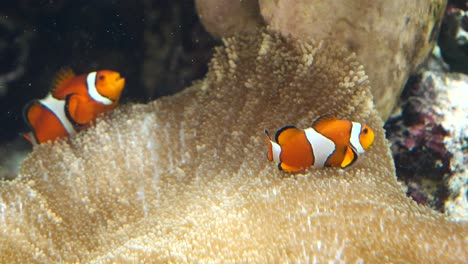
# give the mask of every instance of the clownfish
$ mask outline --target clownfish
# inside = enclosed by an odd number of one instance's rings
[[[125,80],[118,72],[107,70],[102,70],[91,72],[87,74],[76,76],[71,69],[62,69],[57,75],[54,82],[53,87],[45,98],[38,100],[33,100],[24,107],[23,112],[24,119],[32,131],[22,135],[34,145],[42,143],[46,141],[69,136],[89,126],[92,121],[96,118],[98,114],[106,112],[116,107],[118,103],[125,84]]]
[[[268,144],[268,160],[278,162],[278,169],[290,172],[298,172],[311,166],[315,168],[321,168],[327,166],[335,166],[344,169],[348,168],[356,162],[359,158],[372,144],[374,140],[374,133],[372,129],[366,125],[346,120],[339,120],[329,115],[325,115],[320,117],[313,122],[312,126],[303,130],[292,126],[286,126],[278,130],[275,136],[275,142],[271,140],[268,132],[265,128],[266,139]]]

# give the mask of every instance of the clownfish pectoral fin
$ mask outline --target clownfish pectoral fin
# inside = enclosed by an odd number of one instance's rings
[[[20,133],[21,137],[22,136],[27,140],[34,146],[38,145],[38,142],[33,132],[29,132],[27,133]]]
[[[336,120],[336,119],[337,118],[330,114],[325,114],[320,116],[315,120],[314,121],[311,126],[312,128],[320,130],[320,126],[321,127],[328,124],[327,123],[331,121]]]
[[[299,172],[304,169],[303,168],[292,166],[290,166],[282,162],[278,163],[278,169],[281,170],[288,172]]]
[[[31,130],[34,130],[32,123],[33,120],[37,120],[41,115],[38,105],[39,105],[37,100],[32,100],[23,107],[23,113],[22,111],[24,121]],[[20,135],[24,137],[27,140],[34,146],[39,144],[39,142],[34,132],[29,132],[27,133],[20,133]]]
[[[358,156],[354,149],[348,146],[343,160],[340,166],[342,169],[346,169],[347,168],[356,162],[358,158]]]
[[[89,98],[75,94],[71,94],[66,97],[65,109],[65,113],[67,117],[73,125],[77,127],[84,126],[93,120],[94,116],[93,108],[89,99]]]
[[[295,136],[299,133],[303,133],[303,131],[299,129],[294,126],[286,126],[278,130],[275,136],[275,141],[280,145],[281,145],[288,141],[291,137]]]
[[[64,67],[59,70],[55,76],[55,77],[52,83],[52,87],[51,92],[53,92],[59,89],[67,82],[76,76],[72,69],[67,67]]]

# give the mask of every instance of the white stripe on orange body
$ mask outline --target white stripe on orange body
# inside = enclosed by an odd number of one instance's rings
[[[290,172],[298,172],[309,167],[317,168],[321,168],[325,166],[336,166],[344,169],[349,167],[354,164],[359,158],[370,146],[374,139],[374,134],[371,128],[362,124],[345,120],[339,120],[333,117],[327,115],[318,118],[311,127],[303,130],[297,128],[293,126],[287,126],[280,129],[275,136],[275,143],[270,137],[267,130],[265,130],[268,146],[268,160],[277,162],[279,170],[284,170]]]
[[[114,102],[111,100],[101,95],[98,91],[95,84],[96,82],[96,80],[97,72],[92,72],[87,75],[86,83],[87,81],[88,93],[89,95],[94,101],[99,102],[105,105],[110,105]]]
[[[66,106],[65,100],[59,100],[55,98],[49,93],[46,98],[39,100],[40,104],[45,107],[56,116],[59,120],[61,124],[69,135],[76,133],[75,129],[74,129],[73,125],[67,117],[65,111],[62,110],[65,109],[65,104]]]
[[[311,146],[313,153],[314,157],[314,161],[313,168],[319,168],[324,167],[327,160],[329,156],[335,149],[335,143],[321,134],[316,131],[312,128],[306,128],[305,132],[307,139]]]

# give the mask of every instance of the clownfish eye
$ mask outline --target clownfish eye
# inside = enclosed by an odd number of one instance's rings
[[[363,131],[364,134],[367,134],[368,132],[368,128],[364,128]]]
[[[98,80],[104,80],[105,78],[105,76],[104,75],[100,75],[98,78],[100,79]]]

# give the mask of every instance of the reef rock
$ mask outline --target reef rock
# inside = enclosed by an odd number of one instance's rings
[[[366,66],[376,107],[382,118],[386,120],[395,104],[410,74],[414,73],[424,61],[433,48],[437,38],[447,0],[427,1],[406,1],[402,0],[394,1],[376,0],[368,1],[356,0],[352,1],[346,0],[335,1],[301,0],[296,1],[284,0],[273,1],[269,0],[250,1],[242,1],[244,6],[254,6],[258,4],[263,22],[271,28],[287,36],[292,36],[299,39],[305,39],[309,37],[316,39],[330,39],[345,46],[356,53],[358,57]],[[244,14],[251,14],[256,9],[250,9],[241,13],[237,12],[222,12],[222,8],[217,8],[217,1],[198,0],[196,4],[212,11],[203,13],[202,21],[207,29],[218,37],[229,36],[236,32],[242,32],[245,21],[256,22],[258,18],[246,20]],[[237,27],[229,27],[229,30],[224,30],[226,22],[230,25],[236,24],[232,21],[238,21]],[[223,16],[224,21],[214,18]]]
[[[441,65],[441,61],[433,59],[430,65],[433,69],[424,71],[417,78],[413,78],[403,92],[401,100],[401,106],[389,120],[386,125],[387,136],[392,143],[392,151],[394,155],[397,174],[409,187],[407,192],[419,203],[429,205],[455,219],[468,221],[468,170],[468,153],[466,143],[466,135],[468,135],[468,108],[465,102],[464,94],[468,86],[468,77],[464,74],[439,71],[433,66]]]
[[[466,92],[468,89],[468,75],[453,73],[447,75],[427,72],[423,74],[423,78],[427,78],[427,80],[435,82],[434,87],[438,88],[440,104],[437,112],[443,116],[442,125],[447,129],[449,136],[443,140],[447,149],[452,155],[450,166],[452,174],[447,180],[447,184],[449,191],[449,198],[445,203],[445,210],[448,215],[458,220],[468,221],[468,147],[467,137],[468,133],[468,107],[466,101]]]
[[[160,99],[146,105],[129,105],[116,110],[97,123],[95,127],[70,139],[37,147],[22,166],[19,177],[0,186],[0,254],[2,262],[226,262],[385,262],[461,262],[467,259],[467,224],[448,221],[444,216],[414,202],[405,195],[396,181],[393,163],[378,114],[373,105],[367,76],[355,56],[328,42],[295,41],[264,32],[260,34],[238,36],[224,39],[225,46],[216,49],[207,77],[177,95]],[[335,168],[310,170],[294,175],[280,172],[275,165],[267,161],[263,128],[275,129],[287,124],[306,127],[319,115],[325,113],[366,123],[375,130],[376,139],[363,160],[354,168],[343,172]]]
[[[220,37],[227,36],[231,36],[235,34],[253,32],[257,30],[259,26],[263,24],[260,14],[258,1],[253,1],[249,0],[245,1],[217,0],[196,0],[196,9],[199,17],[208,32],[214,36]]]

